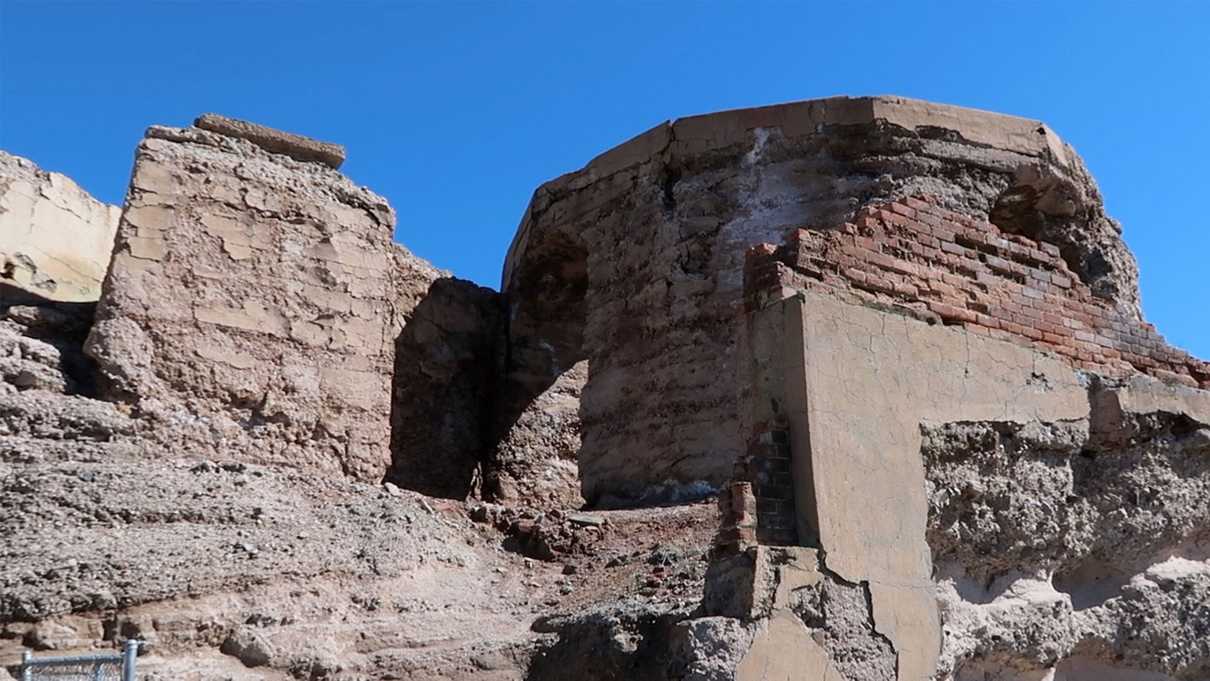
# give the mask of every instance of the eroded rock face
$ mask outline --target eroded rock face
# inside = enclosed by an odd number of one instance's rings
[[[1210,669],[1210,611],[1204,598],[1210,579],[1210,507],[1210,448],[1202,435],[1207,425],[1180,413],[1126,413],[1117,425],[1128,437],[1109,441],[1090,433],[1088,421],[1011,423],[995,422],[951,423],[925,429],[922,450],[930,483],[929,542],[941,579],[939,592],[946,631],[943,667],[957,679],[974,678],[991,669],[1043,672],[1059,665],[1095,665],[1184,679],[1202,678]]]
[[[588,363],[582,360],[566,371],[545,391],[536,397],[518,417],[509,419],[511,426],[497,444],[487,463],[485,475],[485,494],[504,503],[522,503],[538,508],[577,508],[583,505],[576,459],[581,445],[580,400],[583,387],[588,378]]]
[[[0,300],[0,304],[26,303],[38,301],[90,302],[98,300],[109,261],[120,210],[95,199],[64,175],[43,171],[29,160],[0,151]]]
[[[220,442],[240,441],[247,461],[283,463],[379,481],[389,462],[390,381],[396,336],[437,272],[391,241],[395,215],[385,201],[326,166],[271,152],[252,141],[196,128],[151,128],[140,146],[117,237],[115,254],[87,349],[99,366],[103,396],[129,403],[158,426],[150,430],[179,447],[215,448]],[[281,151],[290,136],[275,132],[273,150]]]
[[[898,98],[839,98],[697,116],[665,123],[590,162],[589,166],[539,187],[526,213],[506,261],[502,287],[509,302],[511,358],[505,384],[521,400],[530,399],[573,363],[587,357],[593,370],[583,394],[580,470],[588,503],[625,503],[714,489],[727,479],[740,446],[737,428],[734,350],[745,248],[763,241],[780,242],[788,227],[840,225],[864,204],[923,193],[937,196],[948,209],[994,221],[1003,228],[1056,244],[1071,267],[1096,293],[1138,317],[1137,269],[1115,223],[1105,215],[1098,191],[1075,152],[1039,122]]]

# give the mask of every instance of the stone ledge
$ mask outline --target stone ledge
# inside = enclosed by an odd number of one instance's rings
[[[1042,121],[971,108],[889,95],[855,97],[840,96],[721,111],[678,118],[666,121],[592,159],[583,169],[567,174],[573,176],[587,173],[594,177],[602,177],[648,160],[675,142],[691,153],[699,153],[746,141],[747,132],[755,128],[781,128],[790,138],[812,133],[826,125],[857,125],[883,121],[911,130],[932,127],[955,131],[972,143],[1028,156],[1047,158],[1062,166],[1070,166],[1071,158],[1064,142]]]
[[[346,151],[342,145],[321,141],[221,115],[207,113],[195,119],[194,126],[201,129],[227,136],[246,140],[268,151],[285,155],[299,161],[319,163],[337,170],[346,158]]]

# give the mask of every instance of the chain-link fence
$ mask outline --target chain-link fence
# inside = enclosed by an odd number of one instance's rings
[[[139,641],[127,640],[121,653],[109,653],[73,656],[35,657],[28,651],[24,653],[21,668],[22,672],[21,681],[135,681],[135,665]]]

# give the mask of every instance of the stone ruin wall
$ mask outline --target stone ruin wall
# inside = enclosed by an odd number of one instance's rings
[[[450,499],[476,494],[500,500],[523,498],[538,507],[582,504],[575,458],[580,443],[579,400],[587,369],[581,364],[525,401],[500,409],[498,376],[506,353],[503,299],[498,293],[445,275],[390,241],[395,217],[385,201],[336,172],[345,155],[342,147],[219,116],[205,115],[189,128],[152,127],[139,147],[124,211],[95,202],[64,177],[39,171],[25,160],[4,155],[2,218],[9,227],[8,285],[1,289],[3,306],[32,303],[37,309],[9,311],[9,318],[67,316],[51,328],[19,327],[55,346],[29,351],[29,339],[6,339],[0,369],[6,391],[48,387],[128,403],[148,436],[176,448],[201,451],[236,442],[250,460],[329,470],[376,482],[384,476],[402,487]],[[70,259],[72,272],[93,271],[93,279],[77,281],[61,275]],[[101,291],[112,251],[114,267]],[[86,301],[65,307],[56,300]]]
[[[797,678],[781,651],[797,649],[800,667],[839,669],[847,679],[985,679],[1200,678],[1210,667],[1204,594],[1210,593],[1210,539],[1204,525],[1210,480],[1210,364],[1168,346],[1151,325],[1092,293],[1060,256],[1059,249],[943,208],[935,198],[909,198],[865,207],[837,229],[791,229],[784,245],[751,248],[745,270],[745,332],[738,347],[746,452],[737,462],[733,481],[720,498],[719,554],[707,583],[705,613],[759,623],[733,678]],[[851,607],[868,613],[868,628],[855,630],[844,616],[825,607],[835,579],[865,589]],[[852,649],[855,635],[880,642]]]
[[[380,480],[389,462],[389,418],[395,341],[409,314],[439,273],[391,241],[395,216],[385,200],[356,185],[335,170],[344,153],[338,147],[208,115],[189,128],[151,127],[139,147],[109,273],[86,350],[98,362],[103,397],[126,402],[157,425],[153,433],[176,447],[212,448],[218,442],[237,443],[247,460],[340,472],[364,480]]]
[[[0,305],[44,302],[85,303],[94,302],[99,298],[121,210],[94,199],[70,179],[61,174],[41,170],[28,160],[0,151],[0,244]]]
[[[720,552],[707,579],[704,613],[754,623],[754,638],[741,655],[734,679],[762,679],[759,669],[780,668],[788,648],[849,678],[976,680],[1139,678],[1163,680],[1198,678],[1210,668],[1205,594],[1210,593],[1210,538],[1205,529],[1210,472],[1210,392],[1168,378],[1168,383],[1137,371],[1111,376],[1078,368],[1070,357],[1032,345],[1029,339],[990,335],[979,327],[948,323],[912,307],[821,286],[777,287],[749,312],[743,356],[750,387],[743,401],[751,426],[749,459],[737,466],[738,479],[721,498]],[[845,614],[828,593],[838,581],[861,588]],[[787,498],[783,472],[788,466],[792,488]],[[794,540],[783,533],[787,521],[798,531]],[[853,649],[861,635],[876,642]],[[853,630],[853,611],[866,624]]]
[[[589,378],[582,395],[583,442],[578,460],[586,499],[595,504],[628,504],[702,493],[719,487],[730,477],[734,460],[745,450],[735,392],[744,253],[752,244],[780,241],[789,227],[841,225],[865,205],[925,194],[936,196],[947,209],[985,221],[990,217],[1006,230],[1056,244],[1061,259],[1095,295],[1129,319],[1138,317],[1137,269],[1115,223],[1105,215],[1098,191],[1076,153],[1040,122],[899,98],[837,98],[704,115],[667,122],[596,158],[583,169],[549,182],[536,191],[508,254],[501,288],[509,309],[502,404],[526,404],[578,360],[589,360]]]

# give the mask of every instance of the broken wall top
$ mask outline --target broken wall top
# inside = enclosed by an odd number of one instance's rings
[[[0,302],[34,302],[44,300],[64,302],[92,302],[98,298],[109,260],[120,209],[98,201],[64,175],[41,170],[29,160],[0,151]]]
[[[829,229],[792,230],[782,247],[762,246],[750,250],[746,270],[746,302],[750,310],[794,290],[819,290],[867,304],[895,307],[927,318],[1056,354],[1082,369],[1120,378],[1144,373],[1169,382],[1210,390],[1210,364],[1169,345],[1152,324],[1137,320],[1097,296],[1069,270],[1055,246],[1001,231],[993,223],[975,220],[941,208],[933,197],[909,198],[859,210],[854,221]]]
[[[114,257],[87,350],[100,367],[103,390],[107,398],[131,402],[169,422],[206,422],[208,427],[185,432],[155,431],[180,446],[214,447],[214,438],[242,443],[236,450],[250,460],[329,470],[365,479],[380,479],[389,461],[390,380],[396,335],[438,271],[392,242],[395,214],[384,199],[352,182],[322,160],[302,160],[292,137],[255,126],[230,121],[232,135],[204,129],[152,126],[137,150],[131,183],[117,237]],[[206,127],[226,129],[203,116]]]

